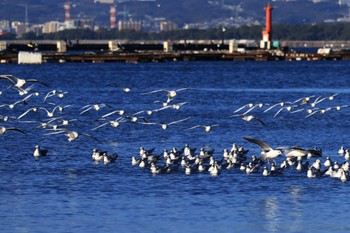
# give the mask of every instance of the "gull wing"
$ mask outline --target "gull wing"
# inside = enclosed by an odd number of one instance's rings
[[[17,118],[18,120],[25,116],[27,114],[31,111],[37,111],[37,109],[38,108],[35,107],[31,108],[26,111],[18,117]]]
[[[265,126],[267,125],[260,119],[256,117],[254,117],[254,119],[261,123],[264,127]]]
[[[263,112],[267,112],[273,108],[279,105],[281,105],[281,103],[277,103],[273,105],[272,105]]]
[[[35,79],[28,79],[25,81],[30,82],[36,82],[49,88],[51,87],[48,85],[47,84]]]
[[[84,136],[89,137],[98,142],[100,143],[102,142],[95,137],[89,134],[83,133],[79,133]]]
[[[176,92],[187,90],[190,90],[192,88],[179,88],[181,89],[177,89]]]
[[[197,125],[195,126],[194,126],[183,130],[189,130],[200,127],[206,127],[202,125]]]
[[[57,90],[51,90],[51,91],[47,93],[43,100],[44,103],[48,97],[49,98],[55,95],[56,91]]]
[[[92,109],[91,105],[90,107],[86,108],[86,109],[79,113],[81,115],[88,111]]]
[[[185,121],[191,118],[192,117],[188,117],[183,119],[182,119],[168,123],[168,125],[179,123],[183,121]]]
[[[102,116],[101,118],[105,118],[113,114],[118,113],[119,115],[123,115],[124,114],[124,110],[116,110],[114,111],[113,111]]]
[[[110,123],[108,122],[106,122],[92,129],[93,130],[95,130],[104,126]]]
[[[306,150],[313,155],[315,155],[321,157],[322,157],[322,150],[317,148],[312,148],[314,149]]]
[[[249,105],[247,104],[245,105],[244,105],[234,111],[233,113],[236,113],[245,108]]]
[[[5,128],[8,130],[17,131],[23,134],[25,134],[27,133],[19,129],[11,127],[12,128]]]
[[[289,148],[285,148],[284,151],[287,157],[295,157],[302,156],[307,154],[307,151],[301,148],[296,147],[293,147]]]
[[[274,149],[270,147],[266,142],[260,141],[260,140],[248,137],[245,137],[243,138],[250,142],[255,144],[262,148],[264,150],[272,150]]]
[[[161,90],[156,90],[148,92],[142,93],[142,95],[155,93],[160,92],[168,92],[168,90],[160,89]]]
[[[14,76],[12,75],[0,75],[0,79],[4,79],[8,80],[14,84],[16,84],[16,81],[14,80],[18,79]]]

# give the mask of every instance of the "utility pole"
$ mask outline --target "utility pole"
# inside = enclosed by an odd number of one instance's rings
[[[24,7],[25,11],[25,13],[24,22],[26,26],[29,26],[29,22],[28,11],[28,5],[26,4],[18,4],[18,6]]]

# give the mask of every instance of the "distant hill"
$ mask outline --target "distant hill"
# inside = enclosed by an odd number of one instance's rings
[[[264,23],[265,15],[263,8],[269,1],[265,0],[175,0],[174,1],[166,0],[147,1],[143,0],[116,0],[117,6],[117,20],[122,19],[130,19],[139,20],[159,18],[163,18],[176,23],[181,27],[186,24],[192,24],[199,23],[213,27],[219,25],[223,22],[241,22],[242,24],[255,22]],[[349,15],[349,8],[344,5],[337,5],[338,1],[315,3],[305,0],[297,1],[271,1],[274,8],[273,13],[273,24],[308,24],[335,20]],[[63,5],[66,0],[0,0],[0,20],[5,19],[13,21],[25,21],[25,5],[27,5],[29,22],[34,24],[43,23],[49,21],[64,21],[64,10]],[[93,18],[99,26],[109,26],[109,4],[94,3],[94,0],[71,0],[72,7],[71,12],[71,18]]]

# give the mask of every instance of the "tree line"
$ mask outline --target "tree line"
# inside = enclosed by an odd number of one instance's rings
[[[0,40],[24,39],[27,40],[62,40],[66,39],[73,40],[79,40],[83,39],[92,40],[111,40],[115,39],[140,40],[214,40],[245,39],[260,40],[262,36],[261,37],[262,26],[255,25],[251,26],[242,26],[238,28],[225,28],[224,31],[222,27],[207,29],[191,29],[170,31],[158,32],[148,32],[129,30],[118,31],[117,29],[101,29],[97,31],[86,29],[75,29],[65,30],[54,33],[42,34],[38,34],[31,32],[24,34],[19,38],[11,34],[7,34],[0,36]],[[339,23],[335,24],[293,25],[273,25],[273,32],[272,36],[273,40],[346,40],[350,40],[350,24],[344,23]]]

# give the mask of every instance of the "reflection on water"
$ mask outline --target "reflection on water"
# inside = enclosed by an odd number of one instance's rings
[[[280,222],[278,211],[279,207],[277,198],[267,198],[269,199],[265,199],[263,203],[266,221],[267,224],[266,229],[267,229],[272,232],[274,232],[278,231],[278,225]]]

